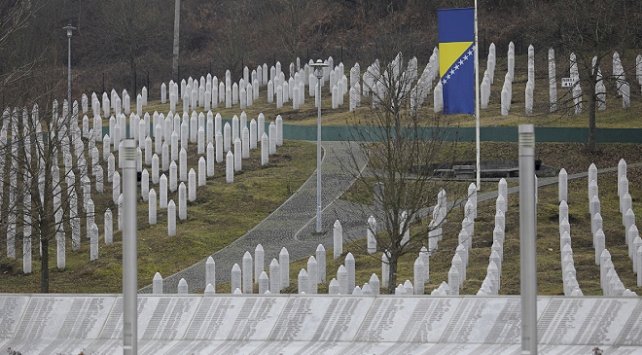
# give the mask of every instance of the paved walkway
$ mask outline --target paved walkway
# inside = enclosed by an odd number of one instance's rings
[[[312,174],[306,181],[288,200],[254,228],[228,246],[212,255],[216,263],[216,280],[223,282],[230,280],[230,271],[234,263],[241,265],[242,256],[247,250],[253,254],[257,244],[261,243],[265,251],[265,268],[273,258],[277,258],[282,247],[287,246],[291,262],[312,255],[320,242],[330,247],[332,239],[332,225],[340,214],[344,225],[346,239],[357,234],[357,226],[362,226],[365,219],[355,211],[363,210],[338,199],[353,183],[357,166],[351,162],[353,155],[360,170],[365,167],[365,157],[360,154],[357,143],[339,142],[323,142],[324,157],[322,163],[322,183],[323,229],[330,232],[320,236],[311,236],[315,226],[316,186],[316,174]],[[179,273],[164,278],[164,292],[176,293],[178,283],[181,278],[186,278],[190,292],[204,290],[206,258]],[[151,293],[151,284],[141,289],[143,293]]]
[[[315,222],[316,186],[316,174],[312,174],[300,188],[282,205],[259,224],[228,246],[212,255],[216,263],[216,282],[227,282],[230,278],[230,271],[234,263],[241,265],[242,255],[248,250],[253,256],[256,245],[261,243],[265,251],[265,263],[266,271],[272,258],[276,258],[284,245],[288,250],[291,262],[313,255],[320,242],[328,249],[332,246],[332,228],[335,220],[341,219],[344,233],[344,242],[365,236],[369,208],[338,199],[354,182],[355,164],[350,162],[354,153],[359,169],[364,170],[366,164],[364,156],[355,152],[359,152],[358,143],[338,142],[323,142],[324,156],[322,164],[323,192],[323,230],[327,232],[321,236],[313,234]],[[178,283],[181,278],[186,278],[190,292],[201,292],[205,286],[205,258],[190,267],[164,279],[164,293],[176,293]],[[479,193],[478,202],[493,200],[497,198],[497,181],[482,181],[482,187],[486,192]],[[538,186],[542,187],[557,184],[558,177],[538,178]],[[569,174],[568,181],[587,177],[587,172]],[[617,167],[598,170],[598,174],[617,171]],[[519,193],[519,186],[508,188],[508,194]],[[151,284],[141,289],[142,294],[151,292]],[[628,167],[640,167],[642,163],[634,163]],[[427,208],[423,213],[430,213]]]

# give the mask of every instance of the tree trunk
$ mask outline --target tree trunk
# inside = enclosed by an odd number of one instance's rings
[[[589,124],[588,135],[587,148],[589,152],[597,152],[596,137],[596,90],[595,86],[596,76],[591,75],[591,85],[589,85],[589,95],[588,108]]]
[[[175,7],[174,26],[173,47],[173,51],[172,74],[172,78],[178,82],[180,80],[178,71],[179,61],[179,35],[180,29],[179,31],[180,25],[180,0],[175,0]]]
[[[131,84],[130,89],[133,88],[133,90],[129,96],[133,98],[133,102],[136,102],[137,88],[137,81],[136,64],[134,54],[133,56],[133,52],[129,59],[130,65],[130,72]],[[131,100],[130,103],[131,105]]]
[[[398,257],[397,253],[393,252],[390,253],[389,262],[389,278],[388,293],[390,294],[394,294],[397,284],[397,271]]]
[[[41,264],[41,268],[40,289],[41,293],[49,293],[49,240],[47,237],[43,238],[41,236],[42,250]]]

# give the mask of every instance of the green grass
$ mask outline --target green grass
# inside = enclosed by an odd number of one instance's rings
[[[304,142],[289,141],[279,148],[276,155],[270,157],[270,164],[264,168],[259,165],[260,151],[253,151],[251,159],[243,161],[243,171],[236,174],[234,184],[225,184],[224,165],[217,163],[215,179],[208,179],[207,186],[198,189],[196,202],[188,203],[188,219],[182,222],[177,220],[177,237],[167,238],[166,210],[159,210],[158,217],[159,225],[149,226],[147,204],[139,200],[137,211],[138,223],[138,270],[140,286],[150,283],[155,272],[159,272],[163,275],[170,275],[191,265],[226,246],[257,224],[278,207],[307,179],[315,168],[309,162],[314,160],[315,146]],[[89,262],[88,240],[82,235],[81,251],[73,252],[67,244],[67,267],[63,272],[56,269],[55,245],[50,247],[50,292],[73,293],[106,293],[119,292],[121,288],[122,269],[121,265],[122,255],[121,233],[117,231],[117,215],[111,199],[111,183],[105,183],[105,193],[99,197],[96,193],[96,222],[100,227],[100,256],[97,261]],[[2,276],[0,292],[39,292],[40,272],[40,260],[34,247],[33,274],[23,276],[21,258],[16,260],[0,259],[0,272]],[[114,217],[114,245],[106,246],[103,241],[103,214],[106,207],[111,207]],[[195,152],[190,151],[189,169],[196,166]],[[172,193],[167,198],[177,201],[176,194]],[[21,244],[17,238],[18,253],[22,252]]]

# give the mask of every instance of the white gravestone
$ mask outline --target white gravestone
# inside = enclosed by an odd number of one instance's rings
[[[316,255],[317,267],[317,274],[318,278],[317,283],[321,283],[326,281],[326,251],[323,245],[319,244],[317,247],[315,255]]]
[[[344,260],[344,264],[348,274],[348,283],[347,290],[353,290],[355,286],[355,272],[356,274],[355,265],[355,261],[354,257],[352,253],[348,252]]]
[[[200,157],[198,163],[198,180],[197,184],[199,187],[207,185],[206,184],[206,179],[207,175],[206,168],[206,162],[204,157]]]
[[[234,156],[232,152],[228,151],[226,158],[226,182],[229,183],[233,183],[234,181]]]
[[[141,174],[141,195],[142,199],[146,202],[148,198],[149,190],[149,174],[147,169],[143,169],[142,173]]]
[[[180,294],[188,294],[188,285],[185,279],[183,278],[181,278],[178,284],[177,289],[177,293]]]
[[[153,278],[153,286],[152,293],[155,294],[163,294],[163,279],[160,273],[156,272]]]
[[[177,190],[178,184],[178,179],[177,172],[178,168],[175,162],[173,160],[170,164],[169,169],[169,183],[168,187],[170,192],[174,192]]]
[[[337,271],[337,279],[339,283],[340,291],[341,294],[349,294],[350,289],[349,291],[348,287],[349,283],[348,277],[349,278],[348,272],[344,265],[340,265]]]
[[[188,201],[193,203],[196,199],[196,191],[197,187],[196,182],[196,172],[192,169],[191,168],[188,174]]]
[[[179,220],[183,220],[187,219],[187,189],[184,183],[182,182],[181,182],[178,189],[178,214]]]
[[[269,162],[269,148],[268,137],[264,132],[261,139],[261,166],[266,166]]]
[[[250,158],[250,150],[249,131],[247,127],[243,127],[242,130],[242,159],[246,159]]]
[[[156,193],[154,189],[149,190],[148,201],[148,220],[150,225],[155,225],[157,222],[157,206]]]
[[[210,141],[207,146],[206,160],[207,168],[207,176],[210,177],[214,176],[215,172],[215,153],[213,144]]]
[[[289,263],[289,254],[287,249],[284,246],[279,253],[279,260],[281,279],[281,288],[285,288],[290,286]]]
[[[168,198],[168,183],[167,178],[165,174],[162,174],[159,180],[159,206],[162,210],[163,209],[167,208]]]
[[[342,226],[339,220],[336,220],[333,227],[333,255],[334,259],[337,259],[343,252],[343,231]]]
[[[310,293],[308,288],[309,286],[309,278],[308,274],[305,269],[301,269],[298,275],[298,294],[308,294]]]
[[[232,268],[231,271],[231,276],[230,280],[231,290],[233,292],[238,289],[239,291],[242,287],[242,274],[241,269],[237,263],[235,263]]]
[[[268,292],[269,292],[270,281],[268,276],[266,272],[264,271],[263,270],[258,278],[258,286],[259,288],[258,293],[260,294],[264,294]]]
[[[187,152],[185,148],[181,148],[179,155],[179,180],[182,182],[186,182],[188,177],[187,162]]]
[[[249,294],[253,293],[253,260],[251,255],[247,250],[242,259],[242,290],[244,294]]]
[[[208,285],[212,285],[215,290],[216,280],[216,272],[215,274],[216,267],[215,262],[211,256],[209,256],[206,261],[205,266],[205,284]]]
[[[110,209],[105,210],[104,219],[104,240],[106,245],[110,245],[113,244],[113,218],[112,213]]]
[[[276,259],[272,259],[272,260],[269,266],[270,288],[270,292],[273,294],[280,294],[281,284],[280,265]]]
[[[318,264],[314,256],[309,256],[307,263],[307,269],[309,281],[308,288],[308,294],[317,294],[318,290]]]
[[[170,200],[167,206],[168,234],[169,238],[170,237],[176,236],[176,208],[175,204],[173,200]]]
[[[256,279],[255,281],[258,282],[258,278],[260,275],[264,270],[264,261],[265,253],[262,245],[258,244],[255,249],[254,264],[254,275]]]
[[[90,230],[90,261],[93,261],[98,259],[98,229],[97,224],[93,223]]]
[[[234,150],[233,148],[234,154],[234,171],[241,171],[242,169],[242,144],[240,139],[239,138],[235,138],[234,143]]]

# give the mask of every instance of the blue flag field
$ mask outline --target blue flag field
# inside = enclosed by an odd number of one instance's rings
[[[475,68],[474,57],[474,8],[459,8],[457,9],[442,9],[438,10],[439,71],[443,90],[443,114],[475,114],[475,81],[474,72]]]

